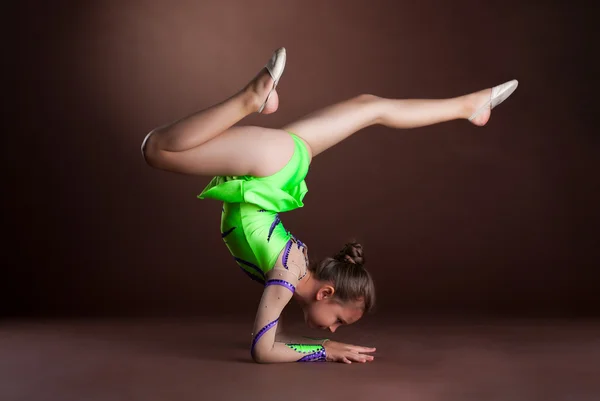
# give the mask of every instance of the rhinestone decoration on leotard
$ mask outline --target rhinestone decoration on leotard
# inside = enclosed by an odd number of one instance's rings
[[[278,322],[279,318],[279,317],[273,321],[269,323],[261,329],[260,329],[253,340],[251,348],[251,353],[253,353],[256,344],[261,337]]]
[[[268,235],[267,242],[269,242],[272,234],[277,225],[281,223],[281,221],[279,215],[280,214],[276,214],[273,222],[270,227]]]
[[[326,361],[326,354],[325,349],[322,345],[304,344],[284,344],[298,353],[308,354],[297,361],[299,362]]]
[[[304,272],[298,279],[299,280],[300,280],[305,277],[308,271],[309,261],[307,256],[305,252],[304,251],[306,251],[306,247],[304,243],[300,240],[296,238],[296,237],[292,235],[293,240],[297,243],[298,249],[303,249],[304,259],[305,259],[306,268]]]
[[[294,350],[301,353],[306,354],[314,353],[319,351],[323,349],[323,346],[318,344],[306,344],[290,343],[286,343],[285,345]]]
[[[295,286],[288,282],[284,280],[278,279],[271,279],[266,282],[265,287],[272,285],[279,285],[288,288],[293,294],[295,291]]]
[[[291,249],[292,244],[292,240],[289,240],[286,245],[284,253],[282,260],[284,268],[289,269],[287,265],[287,263]]]
[[[298,239],[294,236],[292,234],[292,239],[296,242],[298,249],[301,249],[306,250],[306,246],[302,241]],[[307,262],[308,265],[308,260],[305,254],[305,258]]]
[[[324,348],[325,347],[320,346],[321,348],[322,349],[316,352],[305,356],[298,360],[297,362],[326,362],[326,352]]]

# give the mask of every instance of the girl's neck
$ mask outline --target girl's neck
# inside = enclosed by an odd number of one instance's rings
[[[318,287],[319,283],[313,276],[312,272],[309,269],[307,273],[297,285],[293,297],[298,303],[302,306],[309,304],[315,293]]]

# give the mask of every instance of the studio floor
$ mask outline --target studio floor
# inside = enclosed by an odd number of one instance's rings
[[[233,318],[148,319],[4,320],[0,327],[0,399],[4,401],[69,401],[138,400],[142,401],[229,400],[329,400],[407,400],[429,401],[446,400],[509,401],[600,400],[600,322],[587,320],[461,320],[425,318],[390,321],[372,320],[360,326],[343,328],[331,337],[338,340],[377,347],[375,362],[366,364],[302,363],[259,365],[251,361],[248,349],[252,319]],[[291,324],[292,329],[302,328]]]

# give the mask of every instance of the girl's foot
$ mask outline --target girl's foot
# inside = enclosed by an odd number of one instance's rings
[[[481,91],[466,95],[466,109],[465,118],[469,118],[471,116],[483,105],[490,100],[492,92],[492,88],[488,88]],[[483,126],[489,121],[491,114],[491,103],[486,106],[485,110],[481,111],[477,116],[469,121],[473,124],[479,126]]]
[[[274,84],[273,80],[267,69],[263,68],[259,73],[247,86],[245,90],[250,99],[250,104],[251,112],[258,112],[258,111],[265,101]],[[279,102],[277,91],[274,88],[261,114],[269,114],[273,113],[277,110]]]
[[[486,124],[490,117],[492,109],[506,100],[516,89],[518,85],[518,81],[514,79],[500,85],[467,95],[466,98],[467,111],[470,113],[467,118],[475,125],[482,126]]]
[[[249,83],[246,89],[250,93],[250,97],[253,97],[254,102],[258,101],[259,105],[257,109],[252,108],[252,112],[256,111],[263,114],[269,114],[273,113],[277,110],[279,101],[277,93],[275,89],[284,71],[286,62],[286,50],[283,46],[274,51],[271,57],[264,67],[255,78],[254,80]]]

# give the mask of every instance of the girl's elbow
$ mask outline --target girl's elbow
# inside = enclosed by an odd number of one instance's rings
[[[268,353],[254,350],[256,351],[251,353],[253,361],[256,363],[263,364],[269,363]]]

